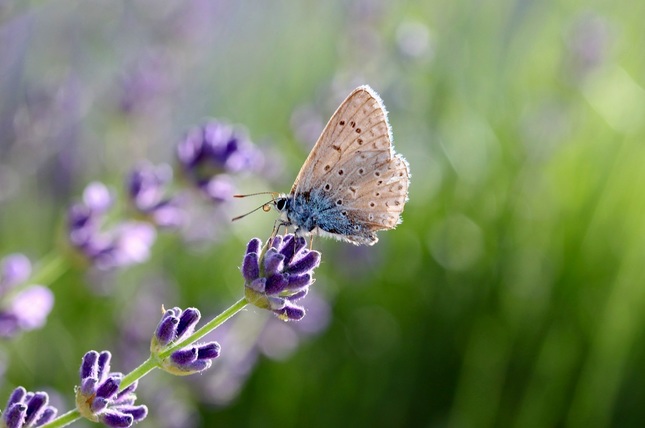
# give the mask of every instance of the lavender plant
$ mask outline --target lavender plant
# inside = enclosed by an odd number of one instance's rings
[[[89,351],[83,356],[80,367],[80,382],[75,388],[75,408],[56,418],[58,410],[49,404],[49,398],[46,392],[31,393],[21,386],[15,389],[1,413],[0,427],[64,427],[81,418],[110,427],[129,427],[145,419],[149,408],[136,402],[135,391],[140,380],[153,369],[160,369],[172,375],[185,376],[206,371],[221,354],[220,344],[213,341],[202,342],[203,338],[249,304],[271,311],[279,319],[285,321],[301,320],[305,314],[305,308],[295,303],[306,295],[313,282],[313,273],[320,263],[320,253],[308,249],[304,238],[288,235],[271,237],[264,245],[259,238],[250,239],[242,259],[241,270],[245,296],[197,330],[201,315],[197,308],[182,309],[177,307],[165,310],[151,338],[149,358],[127,374],[111,371],[112,354],[108,351]],[[84,260],[86,266],[103,271],[121,269],[146,261],[156,240],[157,228],[176,230],[185,220],[181,192],[172,192],[172,169],[168,166],[142,163],[127,176],[126,187],[128,200],[141,220],[119,219],[113,192],[101,182],[90,183],[85,189],[81,200],[71,206],[67,214],[68,241],[75,253]],[[244,135],[231,126],[214,121],[189,133],[176,150],[184,176],[212,202],[221,203],[232,193],[230,174],[254,169],[261,161],[261,154]],[[4,257],[0,266],[0,296],[2,303],[0,314],[0,334],[7,337],[42,326],[53,305],[53,294],[47,287],[31,284],[42,277],[51,283],[65,271],[69,263],[60,255],[43,260],[33,272],[30,261],[20,253]]]

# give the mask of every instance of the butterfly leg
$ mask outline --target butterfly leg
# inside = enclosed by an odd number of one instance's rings
[[[274,223],[274,226],[271,234],[269,240],[271,243],[272,245],[273,241],[279,230],[280,226],[284,225],[283,224],[280,220],[276,220]]]
[[[284,234],[285,236],[288,232],[288,228],[290,224],[283,221],[279,219],[278,219],[274,222],[274,226],[271,234],[269,238],[271,242],[279,232],[280,227],[284,226],[285,230]]]
[[[314,238],[318,236],[318,229],[316,229],[311,233],[310,237],[309,248],[310,251],[313,250],[313,246]]]

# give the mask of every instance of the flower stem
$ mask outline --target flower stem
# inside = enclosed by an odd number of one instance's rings
[[[66,259],[56,252],[53,252],[43,258],[38,265],[37,269],[29,279],[29,283],[34,284],[50,285],[66,272],[69,267]]]
[[[76,421],[81,418],[81,416],[78,410],[74,409],[58,417],[50,422],[46,424],[41,426],[41,428],[58,428],[66,426]]]
[[[159,357],[162,359],[168,356],[174,351],[190,344],[200,339],[222,324],[245,307],[248,303],[246,298],[242,298],[230,307],[182,341],[175,344],[160,354]],[[139,366],[123,377],[120,386],[120,390],[125,389],[133,383],[141,378],[154,369],[158,367],[157,361],[151,356]],[[66,426],[81,418],[79,411],[76,408],[62,415],[50,422],[42,426],[42,428],[57,428]],[[52,268],[52,272],[60,272]],[[58,275],[62,274],[62,270]]]
[[[144,376],[151,371],[157,367],[156,361],[151,357],[150,357],[136,368],[122,378],[119,388],[121,390],[126,388],[136,381]]]
[[[165,358],[175,351],[202,338],[238,312],[246,306],[247,302],[246,298],[242,298],[191,335],[159,354],[159,359]],[[151,356],[139,366],[123,378],[120,385],[120,390],[125,389],[133,383],[144,376],[149,372],[158,367],[158,361]]]

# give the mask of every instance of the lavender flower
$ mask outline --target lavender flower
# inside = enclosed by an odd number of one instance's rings
[[[218,121],[214,120],[206,124],[190,130],[184,139],[177,147],[177,157],[182,170],[192,183],[215,201],[222,202],[232,197],[234,190],[229,180],[224,178],[226,173],[237,173],[256,170],[262,165],[262,155],[245,134],[232,126]]]
[[[156,233],[154,227],[144,222],[129,221],[120,223],[108,230],[104,230],[103,224],[107,214],[113,203],[109,190],[102,183],[94,182],[87,186],[83,194],[83,201],[72,206],[68,213],[69,238],[72,245],[94,265],[100,269],[106,270],[144,262],[149,258],[150,249],[156,238]]]
[[[185,214],[181,206],[181,202],[179,197],[167,197],[167,190],[168,185],[172,180],[172,168],[166,164],[162,164],[155,166],[149,163],[143,163],[131,172],[127,180],[127,188],[131,203],[137,210],[148,218],[154,223],[161,227],[174,228],[181,226],[184,221]]]
[[[242,266],[242,273],[245,280],[245,294],[248,301],[258,307],[271,310],[280,318],[284,320],[298,320],[304,317],[305,309],[293,303],[306,295],[309,287],[313,282],[313,271],[320,263],[320,253],[306,249],[306,242],[304,238],[290,234],[283,237],[279,236],[274,237],[269,248],[260,250],[262,242],[256,237],[249,242]]]
[[[27,331],[39,328],[43,326],[53,306],[54,300],[53,293],[47,288],[40,285],[30,285],[17,291],[14,288],[27,280],[31,274],[31,264],[28,258],[21,254],[11,254],[0,261],[0,299],[5,300],[0,310],[0,337],[11,337],[22,331]]]
[[[27,392],[24,387],[19,386],[13,391],[10,397],[0,420],[0,426],[8,428],[16,428],[39,427],[49,422],[54,419],[57,413],[57,409],[48,405],[49,398],[46,392]]]
[[[138,386],[135,382],[119,392],[119,388],[123,375],[117,372],[110,372],[111,353],[107,351],[99,353],[95,351],[89,351],[84,355],[80,370],[81,384],[75,388],[77,409],[83,417],[94,422],[100,422],[110,427],[130,427],[133,423],[142,421],[147,415],[148,410],[145,405],[135,406],[136,396],[134,392]]]
[[[212,360],[218,357],[220,353],[220,345],[216,342],[210,342],[202,344],[193,344],[174,351],[166,358],[160,358],[159,354],[172,344],[178,342],[192,334],[201,316],[200,312],[194,308],[189,308],[183,311],[176,307],[166,311],[158,325],[151,342],[151,353],[159,359],[161,368],[172,374],[179,375],[188,375],[206,370],[211,366]]]
[[[31,274],[31,263],[27,257],[19,253],[15,253],[4,257],[0,263],[0,295],[5,293],[17,285],[27,280]]]

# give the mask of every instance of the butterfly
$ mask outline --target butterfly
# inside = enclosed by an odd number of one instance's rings
[[[408,190],[410,177],[409,166],[404,157],[394,151],[392,144],[392,136],[386,110],[378,94],[366,84],[357,88],[344,100],[332,116],[300,170],[289,194],[278,194],[271,203],[280,214],[274,233],[282,226],[296,228],[295,234],[299,236],[317,235],[330,237],[357,245],[374,245],[378,240],[376,232],[395,228],[401,221],[401,214],[408,199]]]

